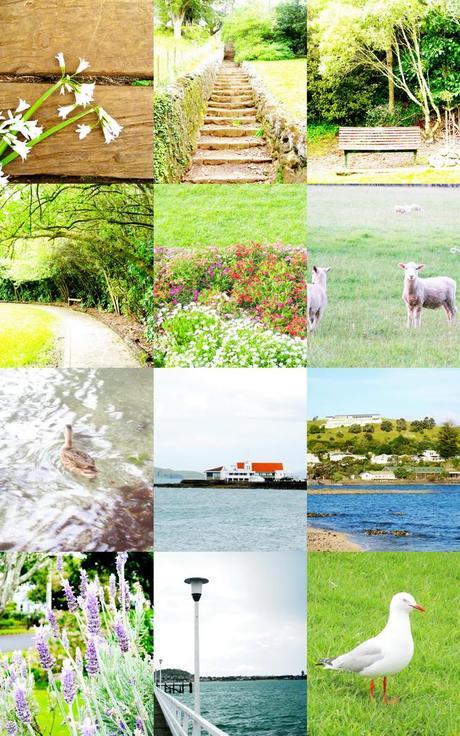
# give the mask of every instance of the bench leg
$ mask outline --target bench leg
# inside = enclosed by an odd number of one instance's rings
[[[348,168],[348,152],[345,152],[344,150],[344,158],[345,168]]]
[[[414,150],[413,153],[413,164],[416,164],[417,156],[417,150]]]

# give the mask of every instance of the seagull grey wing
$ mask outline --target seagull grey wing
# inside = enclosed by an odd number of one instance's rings
[[[339,669],[351,672],[359,673],[371,666],[384,657],[383,651],[381,647],[370,639],[349,652],[334,659],[333,664],[334,669]]]

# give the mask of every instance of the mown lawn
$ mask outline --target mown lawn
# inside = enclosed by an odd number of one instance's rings
[[[449,184],[460,184],[460,168],[439,170],[428,168],[421,168],[415,171],[396,168],[390,169],[384,173],[368,173],[345,175],[337,175],[334,170],[326,171],[322,171],[320,175],[318,173],[308,174],[308,180],[310,184],[406,184],[418,184],[422,185]],[[323,145],[328,145],[325,141]]]
[[[309,666],[308,705],[308,736],[435,736],[457,736],[460,732],[460,711],[458,707],[458,684],[460,677],[460,660],[458,656],[458,611],[460,603],[460,553],[329,553],[309,553],[308,560],[308,654]],[[385,706],[381,701],[381,680],[375,681],[379,697],[372,704],[368,699],[369,680],[352,674],[324,670],[315,664],[320,657],[337,656],[379,632],[386,622],[389,602],[394,593],[408,591],[426,608],[426,614],[412,613],[411,618],[415,649],[414,659],[403,672],[389,679],[389,695],[400,697],[399,703]]]
[[[40,689],[35,689],[34,696],[39,708],[37,720],[43,732],[44,736],[70,736],[70,732],[67,726],[62,725],[62,715],[59,708],[52,710],[49,704],[48,694],[46,690]]]
[[[0,304],[0,368],[35,366],[44,366],[53,363],[53,351],[55,339],[55,331],[56,319],[53,315],[32,306],[8,304]]]
[[[413,261],[427,264],[421,276],[449,275],[460,283],[460,255],[451,254],[450,248],[460,245],[458,226],[460,190],[456,188],[426,187],[326,187],[314,186],[309,188],[309,265],[328,266],[332,269],[328,275],[328,307],[316,332],[310,336],[309,365],[317,367],[460,367],[460,318],[453,328],[448,328],[444,310],[423,310],[421,330],[407,330],[405,305],[401,299],[404,275],[397,263]],[[423,212],[395,216],[394,205],[417,203],[423,207]]]
[[[251,66],[275,99],[279,100],[296,119],[305,120],[307,103],[306,94],[306,73],[307,63],[305,58],[288,60],[274,61],[250,61]]]
[[[181,185],[156,185],[155,190],[155,222],[154,237],[155,245],[166,247],[181,247],[240,244],[252,242],[269,243],[280,243],[305,246],[306,238],[306,202],[305,185],[280,184],[269,186],[243,185],[202,185],[195,187],[185,187]]]

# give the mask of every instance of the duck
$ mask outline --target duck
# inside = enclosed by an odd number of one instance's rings
[[[60,455],[63,466],[71,472],[87,478],[94,478],[97,474],[97,470],[94,459],[88,454],[73,447],[73,426],[69,424],[65,426],[64,432],[65,442]]]
[[[337,657],[320,659],[317,664],[327,669],[354,673],[364,677],[370,677],[370,699],[374,700],[374,678],[383,676],[383,703],[396,702],[387,698],[387,677],[398,673],[408,666],[414,654],[414,646],[409,617],[411,612],[416,610],[424,613],[425,609],[409,593],[403,592],[394,595],[390,603],[388,621],[383,630],[376,636],[359,645],[354,649]]]

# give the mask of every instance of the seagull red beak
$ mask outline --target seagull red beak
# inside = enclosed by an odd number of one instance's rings
[[[425,608],[418,604],[416,604],[411,607],[421,612],[425,612]]]

